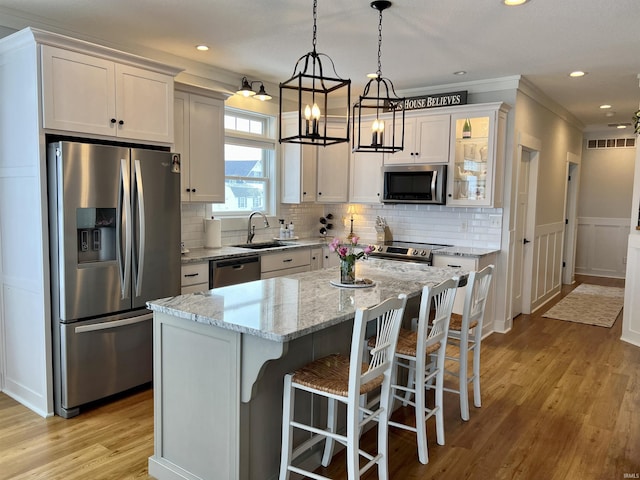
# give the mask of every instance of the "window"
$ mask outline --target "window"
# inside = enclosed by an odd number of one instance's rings
[[[211,212],[217,214],[244,214],[255,210],[267,213],[273,211],[275,206],[274,191],[275,139],[274,130],[275,118],[251,112],[229,109],[225,109],[225,204],[211,204]]]

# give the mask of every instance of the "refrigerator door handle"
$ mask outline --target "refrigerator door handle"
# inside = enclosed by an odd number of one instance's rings
[[[136,296],[141,296],[144,268],[144,258],[145,246],[146,228],[145,211],[143,185],[140,161],[141,160],[137,159],[134,162],[135,180],[137,196],[138,218],[139,216],[138,227],[138,248],[135,291]]]
[[[130,288],[131,274],[131,259],[132,251],[131,247],[132,239],[131,222],[130,183],[128,163],[126,159],[121,159],[121,188],[118,201],[119,203],[121,218],[117,226],[120,230],[117,234],[118,241],[117,242],[118,259],[120,270],[121,289],[122,299],[127,298]],[[124,225],[125,245],[125,255],[124,266],[122,262],[121,239],[121,225]]]
[[[84,333],[96,331],[112,329],[125,326],[143,322],[149,320],[153,318],[153,313],[149,313],[143,315],[119,320],[103,322],[94,324],[88,325],[79,326],[74,328],[75,333]]]

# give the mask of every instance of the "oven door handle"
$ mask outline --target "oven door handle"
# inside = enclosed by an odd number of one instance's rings
[[[119,320],[103,322],[89,325],[79,326],[74,329],[74,333],[84,333],[103,330],[107,330],[112,329],[143,322],[149,320],[153,319],[153,313],[149,313],[143,315]]]

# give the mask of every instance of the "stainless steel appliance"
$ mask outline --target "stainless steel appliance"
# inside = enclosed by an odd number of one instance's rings
[[[391,241],[383,244],[373,245],[373,250],[370,256],[402,261],[419,262],[428,265],[432,265],[433,254],[433,250],[444,248],[451,245],[406,242],[400,241]]]
[[[179,155],[166,152],[116,146],[59,141],[48,145],[48,167],[50,226],[55,412],[65,418],[78,415],[80,405],[150,382],[152,378],[152,313],[145,308],[147,300],[180,294],[180,220]]]
[[[431,165],[392,165],[383,167],[383,203],[389,203],[446,204],[446,190],[447,164],[433,164]]]
[[[242,257],[223,260],[214,260],[210,261],[210,276],[209,274],[210,283],[209,288],[215,288],[243,283],[261,279],[261,270],[259,256],[254,256]]]

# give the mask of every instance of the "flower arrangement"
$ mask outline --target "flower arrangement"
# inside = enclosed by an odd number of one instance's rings
[[[355,282],[355,266],[356,260],[367,257],[373,250],[372,246],[367,246],[356,253],[354,250],[358,243],[359,237],[354,235],[349,241],[349,243],[342,243],[340,239],[335,237],[329,245],[329,250],[336,253],[340,259],[341,279],[341,283],[346,284],[350,284]]]

